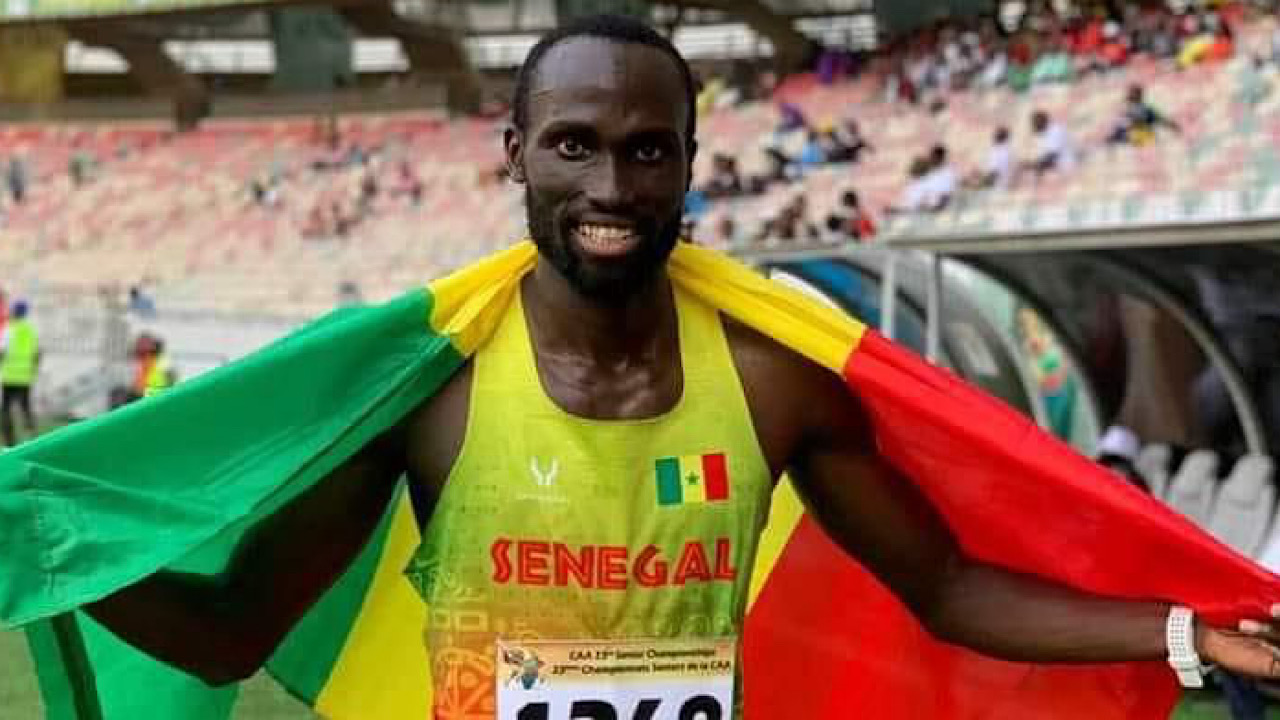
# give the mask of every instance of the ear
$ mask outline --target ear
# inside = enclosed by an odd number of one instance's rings
[[[504,130],[503,140],[506,166],[509,176],[513,182],[523,184],[526,180],[524,161],[524,140],[522,132],[514,127],[509,127]]]

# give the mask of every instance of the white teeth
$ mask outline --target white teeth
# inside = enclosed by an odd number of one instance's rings
[[[591,224],[583,223],[578,228],[579,233],[588,238],[593,240],[604,241],[621,241],[629,238],[633,235],[633,231],[629,228],[605,225]]]

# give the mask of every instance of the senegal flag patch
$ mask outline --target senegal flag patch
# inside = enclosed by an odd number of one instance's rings
[[[655,476],[657,501],[660,506],[666,506],[723,501],[729,498],[729,482],[724,452],[699,455],[663,458],[655,461]]]

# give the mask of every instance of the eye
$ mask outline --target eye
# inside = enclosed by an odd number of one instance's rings
[[[645,163],[652,163],[657,162],[663,159],[665,155],[664,149],[658,144],[649,142],[642,144],[636,148],[635,156],[638,160]]]
[[[584,145],[573,137],[560,139],[556,146],[558,153],[563,157],[570,160],[582,159],[589,153]]]

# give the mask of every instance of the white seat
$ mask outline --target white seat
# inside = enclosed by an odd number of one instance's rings
[[[1215,451],[1202,449],[1193,452],[1186,457],[1171,480],[1166,500],[1171,507],[1203,527],[1207,522],[1214,498],[1219,458]]]
[[[1253,557],[1261,553],[1273,513],[1275,490],[1272,480],[1275,465],[1269,457],[1258,455],[1241,457],[1221,487],[1209,518],[1208,529],[1217,538],[1245,556]]]
[[[1158,499],[1164,499],[1168,491],[1171,468],[1172,452],[1171,448],[1167,445],[1159,443],[1152,443],[1143,447],[1135,460],[1135,466],[1139,473],[1148,484],[1152,496]]]

